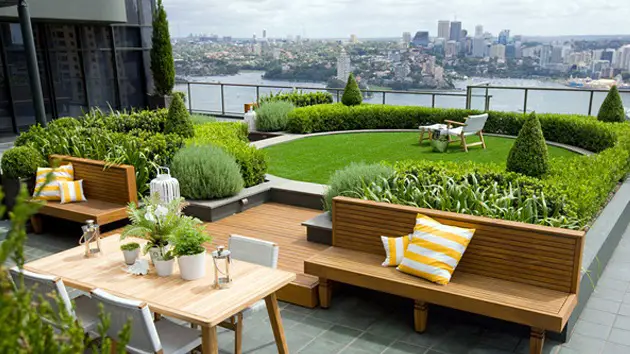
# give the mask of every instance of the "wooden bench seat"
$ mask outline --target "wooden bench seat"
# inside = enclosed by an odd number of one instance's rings
[[[127,218],[126,208],[129,202],[137,202],[137,193],[135,171],[134,167],[129,165],[111,165],[107,162],[59,155],[50,155],[51,162],[56,161],[60,164],[72,163],[74,170],[74,180],[83,180],[83,188],[87,201],[63,204],[57,201],[48,201],[31,220],[35,233],[43,232],[43,227],[41,215],[45,215],[82,223],[89,219],[94,220],[99,226]]]
[[[304,261],[305,273],[319,277],[320,305],[325,308],[331,305],[331,282],[340,282],[413,299],[415,303],[414,309],[415,329],[421,333],[426,329],[429,303],[526,325],[531,327],[530,353],[541,354],[545,331],[562,332],[577,302],[584,232],[575,231],[405,206],[373,202],[337,196],[333,201],[333,246]],[[381,267],[385,254],[380,236],[395,237],[405,235],[412,231],[418,212],[427,215],[444,224],[477,229],[449,284],[439,285],[398,271],[393,267]]]

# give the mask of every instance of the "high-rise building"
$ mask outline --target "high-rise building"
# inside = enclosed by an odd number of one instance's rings
[[[460,36],[460,40],[466,38],[468,35],[468,31],[466,29],[462,29],[461,32]]]
[[[446,42],[445,47],[445,56],[448,57],[453,57],[457,56],[458,50],[458,44],[455,40],[450,40]]]
[[[479,58],[483,58],[485,54],[486,46],[486,40],[481,36],[476,36],[473,40],[473,56]]]
[[[540,50],[540,66],[544,68],[545,67],[551,63],[552,52],[552,48],[554,48],[550,45],[543,45]]]
[[[15,2],[3,4],[0,8],[0,34],[3,39],[0,43],[0,52],[5,53],[0,64],[0,134],[15,134],[26,129],[37,121],[34,102],[40,94],[44,101],[44,114],[48,120],[68,116],[79,116],[82,112],[95,108],[119,110],[146,107],[148,95],[152,89],[153,83],[149,64],[149,49],[154,2],[137,0],[57,0],[53,3],[43,0],[32,0],[28,2],[31,16],[37,54],[37,70],[42,81],[41,91],[29,87],[28,53],[24,48],[29,44],[22,34]]]
[[[337,59],[337,79],[342,80],[340,81],[346,82],[351,71],[351,61],[349,56],[346,52],[342,47],[340,53]]]
[[[356,35],[355,34],[351,34],[350,37],[350,43],[358,43],[358,39]]]
[[[476,25],[475,30],[475,37],[481,37],[483,34],[483,25]]]
[[[267,38],[267,34],[266,29],[263,29],[262,32],[262,38],[265,39]]]
[[[438,21],[438,38],[450,39],[450,21],[445,20],[442,20]]]
[[[402,36],[402,40],[403,44],[408,45],[411,41],[411,33],[409,32],[403,32]]]
[[[553,45],[552,50],[550,62],[553,63],[562,63],[563,61],[563,53],[564,47],[559,45]]]
[[[462,27],[462,23],[459,21],[454,21],[450,23],[450,33],[449,38],[450,40],[459,41],[461,37]]]
[[[427,31],[417,31],[412,41],[413,45],[416,46],[424,46],[424,47],[428,46],[429,42],[429,32]]]
[[[498,43],[497,44],[493,44],[490,50],[490,56],[491,58],[495,58],[500,60],[504,60],[505,58],[506,50],[506,46],[502,44]]]
[[[603,51],[599,59],[602,60],[606,60],[610,63],[611,63],[612,65],[615,52],[615,50],[613,49],[607,49]]]
[[[516,47],[514,43],[509,43],[505,48],[505,55],[506,59],[512,59],[516,58]]]
[[[619,68],[623,70],[630,70],[630,44],[620,47],[619,49],[621,52],[620,63]]]
[[[506,29],[503,29],[499,34],[498,39],[498,43],[503,45],[507,45],[509,38],[510,30]]]

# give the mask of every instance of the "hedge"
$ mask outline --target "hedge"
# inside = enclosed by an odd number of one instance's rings
[[[185,140],[187,145],[204,145],[209,144],[221,147],[227,152],[234,157],[240,168],[243,179],[246,187],[250,187],[262,183],[266,174],[268,166],[268,160],[266,152],[250,145],[247,140],[247,125],[241,123],[218,122],[199,125],[195,125],[195,134],[194,138]]]
[[[295,90],[289,93],[280,93],[276,94],[270,93],[269,95],[260,97],[259,101],[261,106],[269,102],[286,101],[293,103],[297,107],[302,107],[323,104],[329,104],[333,103],[333,95],[328,92],[311,92],[305,93],[301,91]]]

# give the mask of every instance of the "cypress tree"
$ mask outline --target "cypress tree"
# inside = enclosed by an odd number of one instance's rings
[[[539,120],[533,112],[528,116],[519,133],[515,143],[509,153],[506,165],[508,171],[516,172],[533,177],[539,177],[545,174],[548,170],[548,152],[547,147]]]
[[[170,95],[173,89],[175,82],[175,71],[167,15],[161,0],[158,0],[156,11],[155,10],[152,27],[153,25],[152,47],[150,53],[150,57],[151,61],[150,65],[154,80],[155,93],[161,95]]]
[[[620,96],[618,91],[617,86],[612,86],[601,106],[597,116],[598,120],[606,122],[621,122],[625,121],[625,110]]]
[[[194,136],[194,129],[192,121],[183,101],[182,95],[176,94],[173,98],[168,110],[164,133],[174,133],[186,138]]]
[[[361,105],[362,101],[362,94],[355,79],[353,74],[350,72],[348,79],[347,84],[346,84],[342,98],[342,103],[347,106]]]

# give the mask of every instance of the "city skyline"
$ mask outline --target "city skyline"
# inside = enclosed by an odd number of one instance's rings
[[[300,35],[304,38],[345,38],[354,33],[359,38],[380,38],[399,37],[401,32],[429,31],[432,38],[437,36],[439,20],[460,21],[469,34],[474,33],[475,25],[482,24],[485,31],[495,34],[505,28],[526,36],[599,35],[619,35],[630,34],[630,8],[621,0],[611,0],[604,4],[589,2],[583,0],[573,1],[566,0],[542,3],[525,0],[515,0],[508,3],[497,0],[483,1],[465,1],[457,0],[438,3],[425,1],[399,0],[364,0],[359,4],[346,0],[319,0],[303,1],[269,0],[262,2],[250,0],[235,0],[226,4],[208,0],[165,0],[173,37],[182,37],[192,33],[215,33],[221,36],[230,36],[238,38],[249,38],[255,33],[260,37],[263,29],[267,29],[267,38],[278,38]]]

